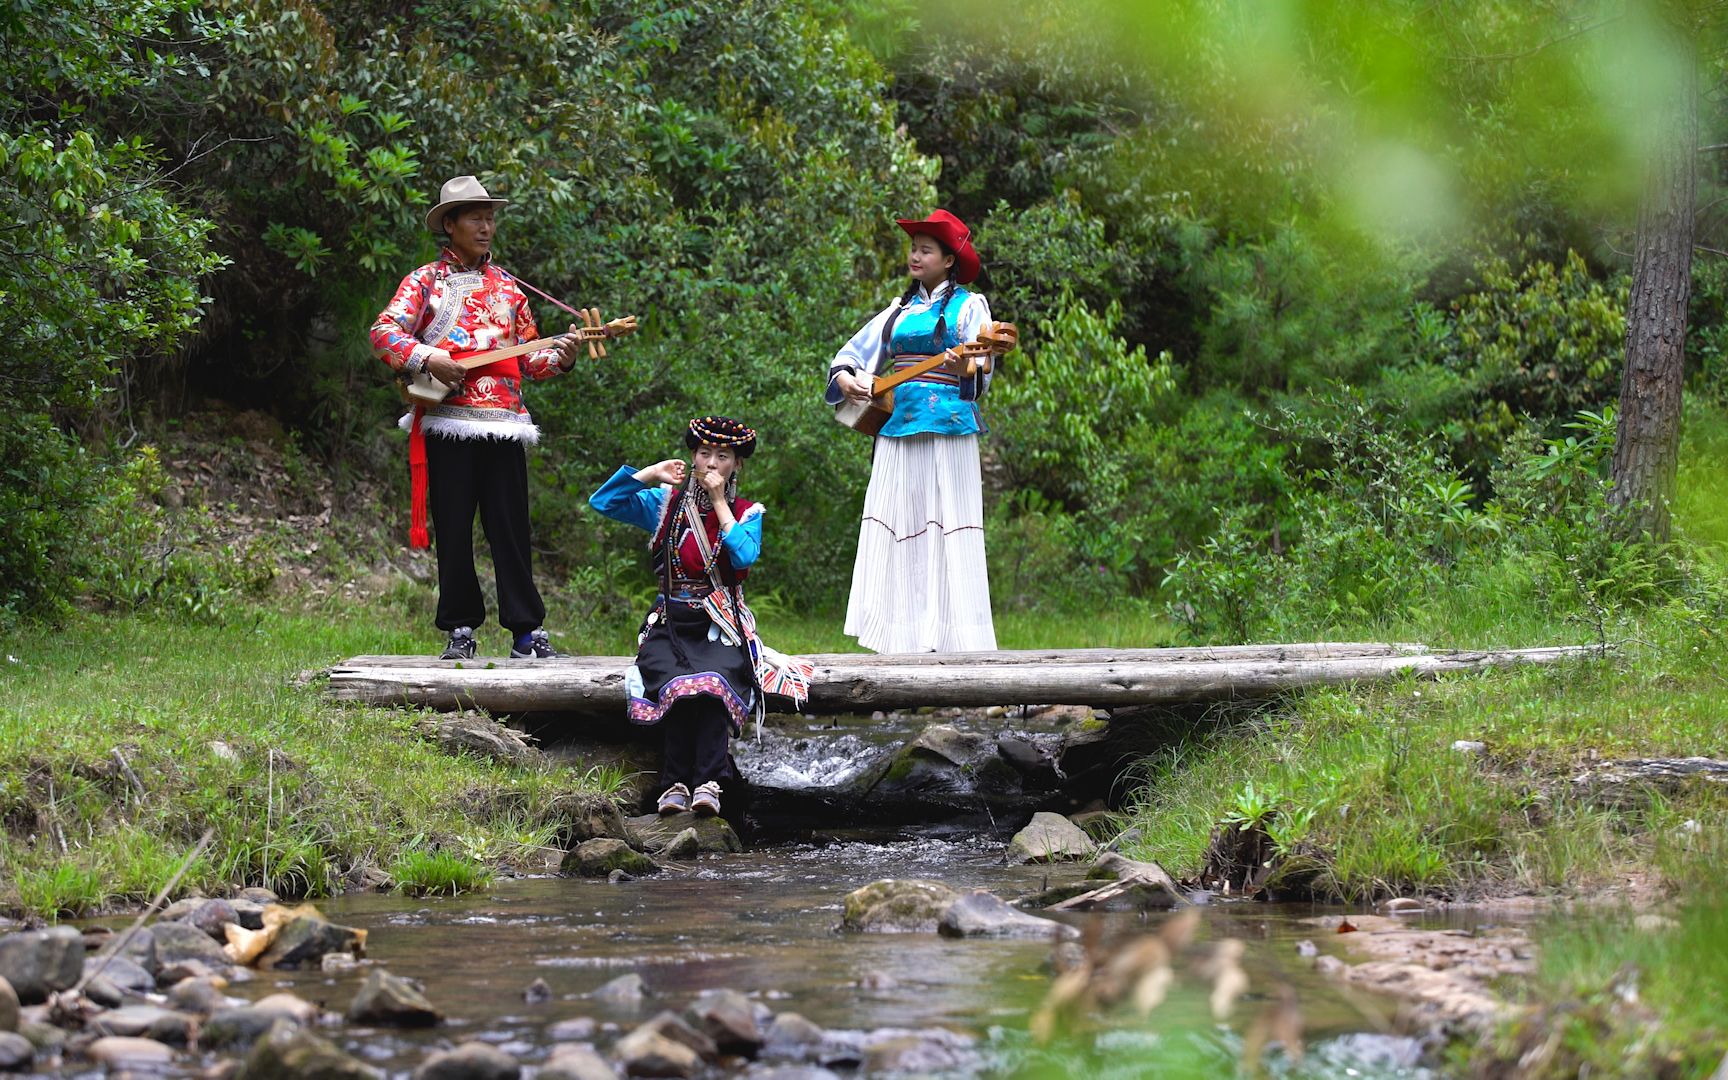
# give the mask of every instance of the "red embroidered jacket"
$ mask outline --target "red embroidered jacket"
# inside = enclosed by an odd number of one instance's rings
[[[378,316],[369,334],[375,354],[394,370],[411,375],[420,373],[434,347],[457,353],[503,348],[539,337],[535,322],[525,296],[511,275],[486,257],[477,268],[464,267],[454,253],[446,248],[438,260],[418,268],[403,279],[389,304]],[[442,402],[427,409],[422,424],[428,432],[459,438],[494,437],[534,443],[539,433],[523,403],[521,378],[543,379],[564,373],[551,348],[499,365],[503,372],[487,368],[471,376]]]

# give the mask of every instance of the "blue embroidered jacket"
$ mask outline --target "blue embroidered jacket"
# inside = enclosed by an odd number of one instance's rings
[[[878,355],[883,326],[896,307],[890,306],[870,321],[839,351],[830,367],[826,402],[835,406],[842,398],[835,377],[841,370],[868,371],[877,375],[891,374],[900,357],[925,357],[974,339],[981,328],[991,320],[986,298],[959,286],[942,283],[933,293],[920,289],[918,295],[898,312],[884,361]],[[987,387],[990,376],[959,378],[936,371],[895,388],[893,414],[879,434],[886,437],[901,437],[918,434],[971,435],[986,430],[975,401]],[[940,342],[935,338],[935,326],[943,295],[949,287],[955,290],[945,309],[946,326]]]

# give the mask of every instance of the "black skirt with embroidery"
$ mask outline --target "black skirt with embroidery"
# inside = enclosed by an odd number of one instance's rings
[[[734,736],[741,733],[755,701],[754,666],[745,646],[729,644],[722,638],[710,639],[711,618],[703,608],[678,600],[660,599],[644,625],[635,664],[637,677],[629,680],[628,716],[634,724],[657,725],[678,701],[692,697],[712,697],[726,709]]]

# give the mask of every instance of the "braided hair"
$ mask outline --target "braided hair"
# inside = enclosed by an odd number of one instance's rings
[[[951,265],[946,276],[946,283],[949,287],[945,292],[937,311],[937,318],[934,330],[934,351],[940,352],[946,347],[944,343],[946,330],[945,310],[957,288],[956,278],[957,270],[955,265]],[[946,245],[942,245],[944,251],[952,255]]]

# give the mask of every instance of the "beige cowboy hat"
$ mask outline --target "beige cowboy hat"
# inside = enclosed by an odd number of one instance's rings
[[[452,178],[443,184],[440,193],[440,201],[427,214],[425,220],[428,229],[436,233],[442,231],[444,216],[454,207],[464,204],[486,204],[496,206],[508,205],[508,199],[492,198],[474,175],[465,175]]]

